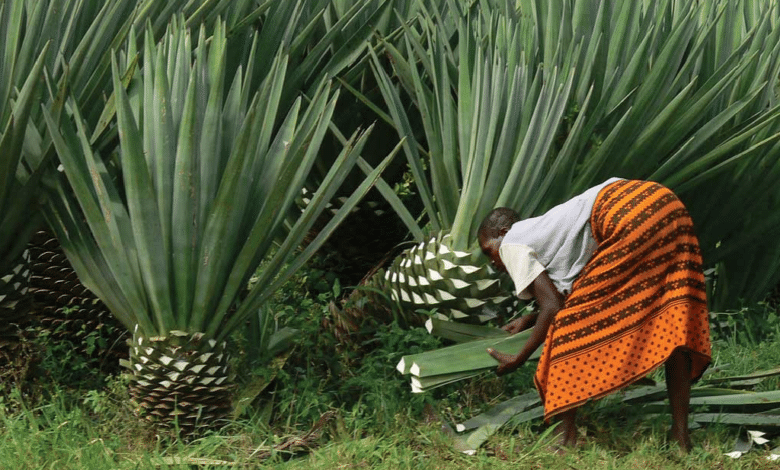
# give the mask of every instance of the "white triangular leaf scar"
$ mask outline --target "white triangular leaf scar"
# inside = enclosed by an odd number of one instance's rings
[[[461,258],[462,258],[470,256],[470,253],[466,252],[458,251],[454,251],[455,256]]]
[[[414,264],[418,265],[422,265],[423,263],[423,262],[419,255],[415,255],[414,260]]]
[[[400,290],[401,297],[404,302],[410,302],[411,300],[409,296],[406,292],[405,290]]]
[[[748,430],[750,431],[747,431],[750,438],[755,444],[759,445],[763,445],[769,442],[770,441],[762,437],[766,433],[759,431],[754,431]]]
[[[425,323],[425,327],[427,330],[429,334],[431,334],[433,329],[433,323],[431,318],[428,318]]]
[[[456,309],[452,309],[451,311],[453,315],[454,318],[465,318],[469,316],[465,313],[461,311]]]
[[[412,260],[413,259],[409,258],[403,264],[404,267],[409,268],[412,266]]]
[[[173,367],[179,370],[179,371],[183,371],[188,367],[189,363],[185,361],[178,361],[173,364]]]
[[[470,274],[479,271],[480,268],[476,266],[468,265],[461,265],[460,267],[465,273]]]
[[[404,374],[405,372],[405,358],[402,358],[399,362],[396,368],[401,374]]]
[[[445,259],[443,259],[441,260],[445,270],[449,270],[455,268],[456,266],[455,264]]]
[[[422,297],[417,294],[413,292],[412,293],[412,302],[418,305],[423,305],[426,303],[425,302]]]
[[[447,246],[443,244],[439,244],[439,254],[446,254],[451,252]]]
[[[435,255],[432,251],[428,251],[427,253],[426,251],[425,259],[426,261],[430,260],[435,259]]]
[[[418,282],[420,286],[426,286],[430,285],[430,283],[428,279],[425,277],[421,276],[419,277],[418,278]]]
[[[424,296],[425,294],[426,303],[429,305],[433,305],[439,303],[439,300],[437,299],[433,296],[431,294],[425,293]]]
[[[466,304],[471,308],[476,308],[481,306],[485,304],[485,301],[480,300],[471,298],[465,298]]]
[[[443,278],[439,272],[432,270],[434,269],[430,269],[428,270],[429,274],[429,278],[434,281],[442,280]]]
[[[161,356],[160,358],[160,362],[162,362],[166,366],[170,364],[174,359],[168,356]]]
[[[408,285],[411,286],[417,286],[417,281],[416,283],[415,277],[411,276],[410,277],[408,280]]]
[[[499,282],[499,279],[482,279],[476,281],[477,289],[481,291],[486,289],[490,287],[496,283]]]
[[[423,393],[425,391],[413,385],[411,387],[412,393],[416,393],[415,394],[419,393]]]
[[[457,289],[461,289],[470,286],[471,284],[459,279],[451,279],[453,286]]]
[[[420,368],[418,364],[414,362],[410,368],[410,372],[412,375],[419,376],[420,370]]]
[[[398,276],[398,282],[399,282],[403,283],[407,281],[406,280],[405,276],[401,273],[399,273]]]
[[[442,300],[443,301],[447,301],[454,300],[456,297],[445,291],[439,289],[438,291],[439,295]]]

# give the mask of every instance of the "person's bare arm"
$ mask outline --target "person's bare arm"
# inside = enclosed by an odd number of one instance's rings
[[[536,299],[539,305],[538,314],[531,335],[519,352],[514,355],[510,355],[498,352],[493,349],[488,349],[488,353],[500,363],[496,371],[499,376],[518,369],[544,341],[552,321],[557,313],[564,306],[564,297],[559,293],[546,272],[542,272],[529,287],[531,293]]]
[[[511,334],[515,334],[519,332],[523,331],[533,326],[536,322],[538,315],[538,311],[534,311],[512,321],[503,326],[502,329],[510,333]]]

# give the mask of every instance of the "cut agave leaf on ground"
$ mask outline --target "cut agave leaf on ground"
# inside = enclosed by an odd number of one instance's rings
[[[497,421],[484,424],[467,434],[455,437],[453,444],[455,450],[471,455],[493,434],[503,426],[509,423],[514,425],[542,417],[544,413],[543,406],[539,405],[526,411],[509,416],[508,419],[502,422]],[[546,440],[554,430],[556,426],[549,426],[539,437],[536,444],[532,446],[531,451]]]
[[[654,386],[644,386],[628,389],[624,392],[611,395],[604,398],[618,401],[622,401],[628,403],[639,402],[643,402],[662,399],[666,396],[666,389],[665,385],[656,385]]]
[[[453,442],[453,446],[455,450],[469,455],[474,455],[479,447],[493,434],[502,426],[499,424],[487,424],[480,427],[471,433],[461,436],[456,436]]]
[[[421,378],[414,376],[411,377],[411,385],[412,393],[424,393],[438,387],[446,385],[477,376],[481,374],[489,371],[489,369],[476,371],[452,374],[439,375]]]
[[[541,403],[538,391],[534,390],[521,395],[507,400],[493,407],[487,411],[472,418],[461,424],[456,424],[456,431],[461,432],[467,431],[489,424],[504,424],[511,418]]]
[[[780,390],[764,392],[748,392],[732,390],[733,393],[718,395],[695,396],[692,389],[691,406],[705,405],[720,406],[738,406],[761,405],[780,404]]]
[[[493,348],[501,352],[514,353],[520,350],[530,335],[530,331],[527,331],[503,338],[491,338],[472,341],[413,355],[404,356],[396,368],[402,373],[410,373],[419,377],[424,377],[470,371],[475,371],[496,366],[495,360],[485,351],[489,348]],[[541,353],[541,346],[529,359],[538,359]]]
[[[762,414],[732,413],[695,413],[690,416],[693,421],[704,424],[712,423],[749,426],[762,427],[780,427],[780,416],[776,415]]]
[[[502,329],[484,325],[475,325],[456,322],[435,318],[430,318],[425,322],[425,327],[431,335],[460,343],[489,338],[501,338],[510,336],[510,334]]]
[[[729,457],[736,459],[741,457],[741,456],[749,451],[752,447],[753,442],[748,435],[740,434],[737,439],[734,447],[731,452],[724,454]]]
[[[744,375],[727,377],[720,377],[716,378],[706,379],[705,382],[710,383],[718,383],[732,381],[738,381],[754,379],[765,378],[780,375],[780,367],[768,370],[754,372],[754,373]]]

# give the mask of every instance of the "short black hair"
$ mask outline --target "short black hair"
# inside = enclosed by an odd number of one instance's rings
[[[502,235],[516,222],[520,220],[519,214],[513,209],[506,207],[499,207],[492,210],[483,220],[478,230],[478,237],[480,245],[489,240],[497,238]]]

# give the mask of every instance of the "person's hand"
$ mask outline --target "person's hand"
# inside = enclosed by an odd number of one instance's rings
[[[532,318],[527,314],[508,323],[502,327],[503,330],[508,332],[511,334],[515,334],[519,332],[523,331],[529,328],[532,324],[531,322]]]
[[[519,354],[517,355],[511,355],[499,352],[492,348],[488,348],[487,351],[499,364],[496,370],[496,375],[501,376],[514,371],[518,369],[525,361],[520,360]]]

